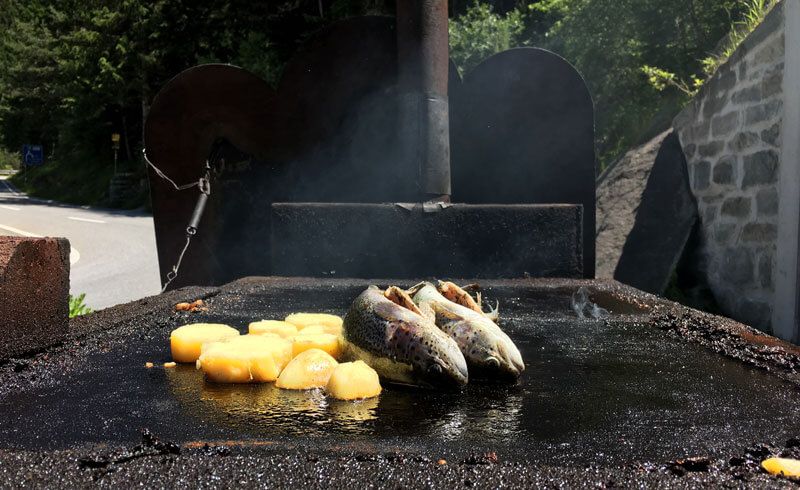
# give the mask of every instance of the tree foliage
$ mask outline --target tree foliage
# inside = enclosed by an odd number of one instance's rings
[[[36,169],[56,187],[68,188],[82,184],[68,175],[110,175],[112,158],[110,133],[122,133],[121,163],[142,171],[137,151],[142,145],[143,125],[152,97],[174,74],[204,61],[238,64],[276,85],[284,64],[304,41],[325,26],[344,17],[366,14],[393,14],[394,0],[272,0],[264,3],[247,0],[0,0],[0,154],[10,156],[26,143],[43,143],[49,169]],[[596,103],[597,150],[602,162],[666,124],[687,96],[673,87],[702,71],[701,63],[747,7],[744,0],[450,0],[455,15],[450,24],[451,56],[464,73],[493,53],[516,46],[541,46],[564,56],[584,76]],[[660,92],[652,82],[665,83]]]

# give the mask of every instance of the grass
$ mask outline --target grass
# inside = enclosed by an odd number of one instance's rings
[[[772,8],[779,0],[747,0],[745,3],[745,10],[742,19],[732,24],[728,36],[727,42],[725,42],[720,52],[705,58],[702,62],[705,74],[710,78],[717,70],[720,66],[726,62],[744,40],[762,21]]]
[[[114,172],[112,166],[105,163],[99,163],[88,160],[81,162],[72,161],[64,162],[58,160],[50,159],[41,166],[28,166],[11,178],[12,183],[21,190],[30,195],[60,202],[79,205],[100,206],[107,206],[108,202],[109,184]],[[127,201],[122,207],[126,209],[132,209],[149,206],[149,193],[144,191],[134,198]],[[120,167],[120,171],[136,171],[127,167]],[[137,170],[144,175],[144,167]]]
[[[713,76],[719,68],[729,59],[739,46],[762,21],[771,10],[780,0],[743,0],[744,13],[741,19],[732,23],[726,40],[722,43],[719,51],[710,55],[702,60],[703,74],[699,76],[692,76],[688,82],[681,79],[675,74],[659,68],[647,65],[641,67],[642,73],[646,76],[653,87],[660,91],[670,87],[677,89],[690,97],[694,96],[702,85]]]
[[[13,152],[0,148],[0,170],[12,170],[20,168],[21,156],[21,152]]]
[[[76,297],[69,295],[69,305],[70,309],[69,316],[70,318],[92,312],[93,310],[87,306],[84,302],[85,297],[85,292]]]

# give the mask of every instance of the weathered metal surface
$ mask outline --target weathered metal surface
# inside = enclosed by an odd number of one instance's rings
[[[686,161],[677,135],[672,133],[664,139],[659,150],[637,211],[634,226],[626,241],[614,274],[615,279],[648,292],[660,294],[665,290],[698,218],[696,202],[690,187]]]
[[[462,478],[486,478],[481,467],[504,475],[505,483],[525,486],[533,478],[569,475],[570,487],[583,482],[605,482],[610,474],[619,482],[633,477],[687,486],[728,476],[750,480],[758,476],[759,455],[792,450],[791,438],[800,434],[800,359],[797,347],[767,336],[753,336],[753,330],[726,319],[691,310],[611,281],[559,280],[481,281],[485,301],[500,300],[501,324],[520,348],[528,368],[517,387],[470,384],[462,394],[423,392],[387,387],[378,400],[356,403],[327,401],[318,394],[277,391],[273,386],[223,385],[204,382],[193,366],[164,369],[159,364],[169,359],[168,331],[187,322],[226,322],[243,331],[254,318],[278,318],[295,311],[322,311],[343,314],[354,297],[373,281],[318,279],[248,278],[215,290],[182,290],[73,319],[67,343],[32,357],[0,365],[0,459],[6,472],[25,467],[21,479],[54,471],[62,478],[94,477],[122,482],[139,481],[145,467],[148,479],[185,477],[199,471],[230,479],[281,481],[288,454],[313,464],[297,466],[299,481],[326,487],[330,480],[313,480],[331,465],[342,470],[372,463],[349,481],[349,486],[397,486],[399,473],[405,482],[423,482],[444,472],[459,477],[447,486],[463,483]],[[589,299],[612,312],[603,320],[575,318],[569,298],[580,287],[588,288]],[[691,457],[708,457],[707,471],[679,480],[673,462]],[[140,429],[146,427],[182,454],[159,450],[152,441],[127,452],[115,448],[141,444]],[[210,312],[175,313],[171,305],[185,297],[203,297]],[[251,460],[260,464],[256,473],[231,473],[222,468]],[[377,285],[411,286],[416,280],[377,280]],[[395,471],[387,480],[376,480],[370,470]],[[209,458],[228,453],[242,458]],[[768,486],[777,480],[754,480]]]
[[[221,153],[227,164],[213,175],[207,207],[178,276],[170,288],[193,284],[217,285],[248,274],[269,274],[269,204],[274,201],[300,200],[349,201],[413,200],[419,197],[414,162],[402,162],[386,148],[396,148],[396,98],[391,88],[396,82],[396,64],[394,19],[369,17],[336,24],[303,47],[300,54],[286,66],[278,93],[257,77],[241,69],[226,65],[205,65],[184,71],[167,84],[154,100],[147,122],[145,142],[149,159],[178,184],[196,182],[204,173],[204,166],[215,142],[222,140]],[[185,231],[199,196],[197,188],[179,192],[150,170],[151,193],[161,275],[165,277],[175,263],[185,242]]]
[[[501,52],[484,61],[464,77],[463,84],[451,87],[450,100],[453,202],[476,203],[580,203],[584,209],[584,277],[594,277],[595,261],[595,175],[593,109],[591,97],[583,79],[567,61],[551,52],[534,48],[520,48]]]
[[[177,76],[156,97],[145,129],[148,157],[178,184],[199,180],[213,145],[225,165],[216,160],[206,209],[173,287],[191,284],[218,285],[245,275],[271,273],[270,204],[276,202],[407,202],[419,200],[421,180],[419,160],[407,153],[417,150],[399,130],[418,131],[422,126],[404,122],[398,87],[397,39],[394,18],[368,17],[336,24],[307,43],[286,67],[277,93],[254,76],[234,67],[219,65],[196,67]],[[454,164],[454,200],[469,203],[583,203],[586,214],[583,233],[585,275],[593,275],[594,259],[594,209],[593,187],[585,187],[588,168],[593,166],[591,148],[591,104],[581,79],[568,64],[550,53],[516,54],[516,50],[484,62],[461,87],[454,65],[448,65],[450,92],[459,94],[460,116],[454,118],[450,149],[460,152],[461,163]],[[151,194],[162,278],[170,271],[185,243],[185,230],[199,197],[197,189],[179,192],[151,172]],[[439,112],[425,133],[429,161],[445,162],[447,149],[446,100],[430,97],[430,105],[413,105],[414,120]],[[493,69],[506,70],[514,80],[488,83]],[[433,171],[423,180],[444,185],[447,173]],[[573,105],[562,109],[542,101],[553,100]],[[588,133],[589,149],[581,152]],[[536,276],[546,272],[527,271]]]
[[[459,276],[488,278],[533,276],[538,277],[582,277],[582,218],[580,205],[474,205],[456,204],[451,206],[402,204],[274,203],[272,207],[272,268],[275,274],[290,276],[386,277]]]
[[[451,192],[449,119],[448,108],[448,81],[449,59],[447,0],[399,0],[396,5],[398,78],[397,83],[400,96],[400,116],[399,127],[401,145],[418,166],[421,195],[421,200],[449,201]]]
[[[148,158],[162,171],[179,185],[197,181],[205,174],[205,163],[216,139],[224,138],[243,150],[256,155],[263,155],[283,146],[289,128],[283,127],[275,119],[263,116],[276,111],[278,104],[275,92],[261,79],[244,70],[226,65],[205,65],[186,70],[171,80],[159,93],[153,103],[145,127],[145,144]],[[149,168],[149,177],[160,272],[163,279],[176,262],[185,242],[185,234],[200,193],[197,187],[179,191]],[[227,263],[226,254],[217,252],[219,245],[219,232],[228,217],[221,213],[225,197],[217,179],[212,184],[212,193],[193,242],[184,259],[184,266],[172,287],[193,284],[217,284],[233,278],[226,275]],[[250,230],[257,236],[258,230]]]

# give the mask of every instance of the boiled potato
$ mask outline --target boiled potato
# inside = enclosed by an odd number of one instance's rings
[[[249,323],[249,334],[255,334],[274,333],[284,338],[288,338],[297,334],[298,330],[295,325],[287,322],[275,320],[262,320],[260,321]]]
[[[786,476],[800,477],[800,460],[785,458],[770,458],[762,461],[761,466],[772,475],[780,475],[781,473]]]
[[[283,369],[292,358],[292,344],[288,340],[280,338],[276,335],[244,335],[205,345],[196,365],[198,369],[202,369],[208,379],[215,382],[230,383],[270,382],[276,380]]]
[[[227,325],[221,324],[197,323],[183,326],[173,330],[170,337],[171,345],[171,351],[173,360],[178,362],[191,363],[195,362],[201,354],[201,347],[204,343],[216,341],[241,335],[237,330]]]
[[[350,400],[368,398],[379,395],[381,391],[378,375],[375,370],[362,361],[358,361],[339,364],[334,370],[325,388],[325,393],[334,398],[344,400]]]
[[[323,333],[330,334],[338,336],[342,329],[342,326],[322,325],[312,325],[299,329],[298,334],[308,335],[309,334],[319,334]]]
[[[286,367],[281,373],[276,382],[276,386],[280,388],[301,390],[319,388],[325,387],[333,371],[338,364],[338,362],[326,352],[320,349],[312,348],[301,353],[292,359]]]
[[[307,350],[316,348],[325,351],[335,359],[339,359],[341,355],[338,337],[334,335],[325,333],[315,334],[301,334],[291,337],[293,349],[292,355],[294,357]]]
[[[341,317],[334,315],[318,313],[295,313],[288,315],[285,319],[286,322],[291,323],[297,326],[298,330],[302,330],[306,327],[316,325],[320,325],[333,331],[326,330],[326,333],[337,335],[342,325],[343,321]]]

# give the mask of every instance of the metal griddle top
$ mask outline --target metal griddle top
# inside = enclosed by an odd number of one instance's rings
[[[494,451],[506,459],[554,464],[615,463],[669,460],[694,455],[723,457],[755,441],[786,439],[800,432],[800,391],[795,384],[649,326],[653,306],[626,294],[607,295],[587,281],[594,298],[615,313],[605,320],[578,319],[570,307],[570,294],[580,282],[553,283],[529,281],[487,282],[483,298],[500,301],[501,325],[518,344],[527,368],[518,386],[471,383],[463,393],[442,393],[387,387],[378,399],[353,402],[327,400],[319,393],[283,391],[271,385],[224,385],[209,383],[190,365],[167,370],[159,366],[170,358],[168,335],[173,328],[189,322],[227,322],[245,333],[249,322],[264,318],[281,318],[294,311],[342,313],[369,281],[261,280],[228,285],[206,299],[210,313],[174,313],[170,307],[136,304],[151,313],[104,316],[111,330],[98,329],[38,357],[37,364],[23,360],[10,362],[0,374],[0,448],[51,450],[93,445],[130,445],[141,441],[140,429],[145,427],[165,440],[190,447],[208,442],[234,441],[238,444],[325,449],[346,445],[377,450],[442,448],[454,452]],[[153,369],[144,368],[147,361],[157,364]]]

